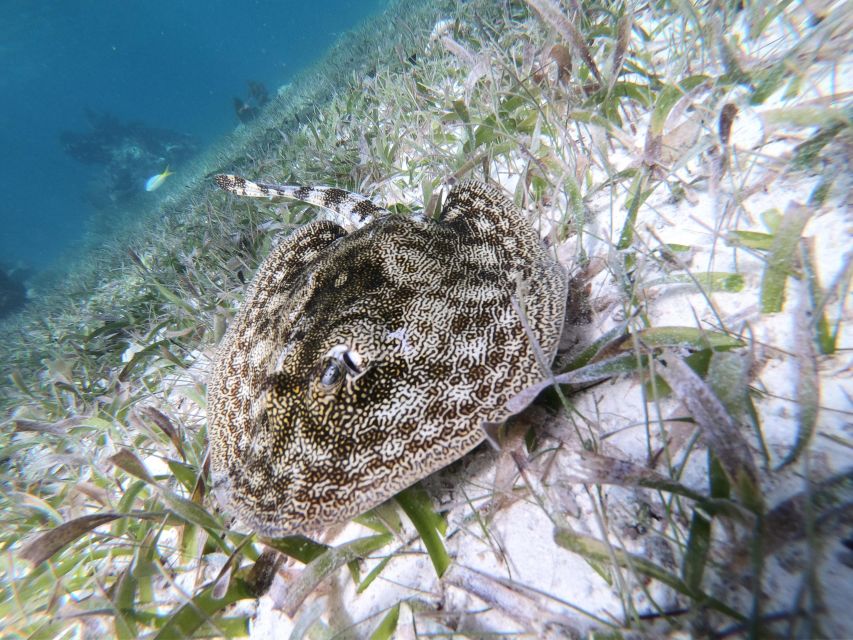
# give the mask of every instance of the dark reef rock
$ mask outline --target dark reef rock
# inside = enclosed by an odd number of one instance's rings
[[[26,303],[27,299],[26,289],[22,281],[15,277],[15,273],[9,273],[4,269],[0,268],[0,318],[11,314],[23,307]]]
[[[249,97],[259,106],[265,105],[269,100],[268,90],[263,83],[255,81],[248,81],[249,93]]]
[[[234,105],[235,113],[242,124],[245,124],[252,121],[258,114],[258,109],[252,106],[248,103],[239,98],[235,97],[234,100]]]
[[[84,164],[103,167],[103,171],[93,182],[88,199],[94,205],[100,208],[125,202],[142,193],[145,179],[161,171],[168,165],[175,166],[197,153],[198,145],[192,136],[169,130],[152,127],[140,122],[123,122],[112,114],[86,110],[86,116],[91,129],[85,132],[63,131],[58,138],[66,154]]]
[[[248,81],[248,97],[246,100],[236,97],[234,99],[234,109],[237,116],[241,123],[245,124],[256,118],[259,114],[263,106],[269,102],[269,96],[267,88],[263,83],[255,81]]]

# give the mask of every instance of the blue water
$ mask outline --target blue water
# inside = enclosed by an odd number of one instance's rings
[[[123,127],[134,120],[151,129],[165,129],[192,136],[201,150],[238,126],[233,98],[247,99],[247,81],[263,82],[271,95],[305,66],[317,59],[342,33],[386,6],[386,0],[336,0],[305,2],[262,0],[236,2],[217,0],[87,0],[78,2],[6,0],[0,31],[0,53],[3,63],[0,86],[0,174],[2,178],[0,221],[0,267],[22,266],[36,271],[51,267],[57,257],[80,241],[87,222],[109,220],[111,206],[119,216],[124,194],[115,195],[115,167],[78,162],[64,150],[59,138],[64,130],[82,134],[93,131],[85,111],[111,115]],[[145,178],[164,169],[151,161],[156,153],[147,155],[121,178],[121,184],[144,191]],[[114,182],[105,184],[105,174],[111,172]],[[156,202],[157,192],[148,195]]]

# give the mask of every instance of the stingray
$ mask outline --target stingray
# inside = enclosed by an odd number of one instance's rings
[[[219,175],[216,184],[237,195],[290,198],[317,205],[362,225],[350,233],[331,220],[316,221],[301,227],[277,245],[259,267],[248,288],[245,300],[218,348],[208,388],[208,428],[212,490],[226,511],[263,536],[311,532],[359,515],[464,455],[485,439],[484,425],[502,423],[512,414],[505,404],[521,392],[548,378],[562,328],[567,290],[566,271],[550,255],[520,210],[495,187],[471,179],[452,187],[437,219],[394,215],[365,197],[334,188],[261,184],[234,175]]]

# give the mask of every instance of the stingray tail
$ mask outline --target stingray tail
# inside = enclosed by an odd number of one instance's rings
[[[292,199],[322,207],[355,224],[363,224],[372,217],[390,213],[385,209],[375,204],[368,198],[359,194],[332,187],[288,185],[277,185],[250,181],[240,176],[229,174],[219,174],[214,178],[217,185],[224,190],[242,196],[261,198],[271,198],[280,197]]]

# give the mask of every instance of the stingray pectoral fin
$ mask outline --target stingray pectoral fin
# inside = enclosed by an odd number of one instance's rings
[[[250,317],[250,310],[256,309],[258,314],[269,313],[268,299],[276,294],[289,288],[313,260],[322,254],[330,244],[348,234],[343,228],[331,221],[317,221],[299,228],[274,248],[260,266],[250,285],[238,319],[245,327],[244,331],[251,333],[254,329],[255,318]]]
[[[454,228],[461,234],[469,234],[492,243],[503,244],[509,253],[513,254],[520,250],[538,253],[538,248],[541,244],[538,236],[520,209],[496,186],[473,180],[467,180],[453,186],[443,206],[439,221]]]
[[[283,185],[255,182],[234,174],[219,174],[214,178],[217,185],[224,190],[242,196],[261,198],[272,198],[281,197],[295,200],[322,207],[356,225],[367,222],[370,218],[389,213],[386,209],[375,204],[366,196],[333,187],[315,186]]]
[[[291,320],[298,315],[306,296],[292,296],[294,286],[310,272],[312,263],[333,243],[347,234],[343,228],[328,221],[317,221],[301,227],[274,248],[260,266],[248,288],[245,300],[218,348],[216,361],[208,385],[208,436],[210,444],[211,473],[220,499],[232,512],[252,524],[255,520],[245,496],[239,494],[247,485],[240,479],[251,474],[246,464],[252,463],[262,467],[267,461],[256,459],[249,447],[259,444],[258,429],[266,400],[270,374],[292,328]],[[311,291],[303,282],[301,289]]]

